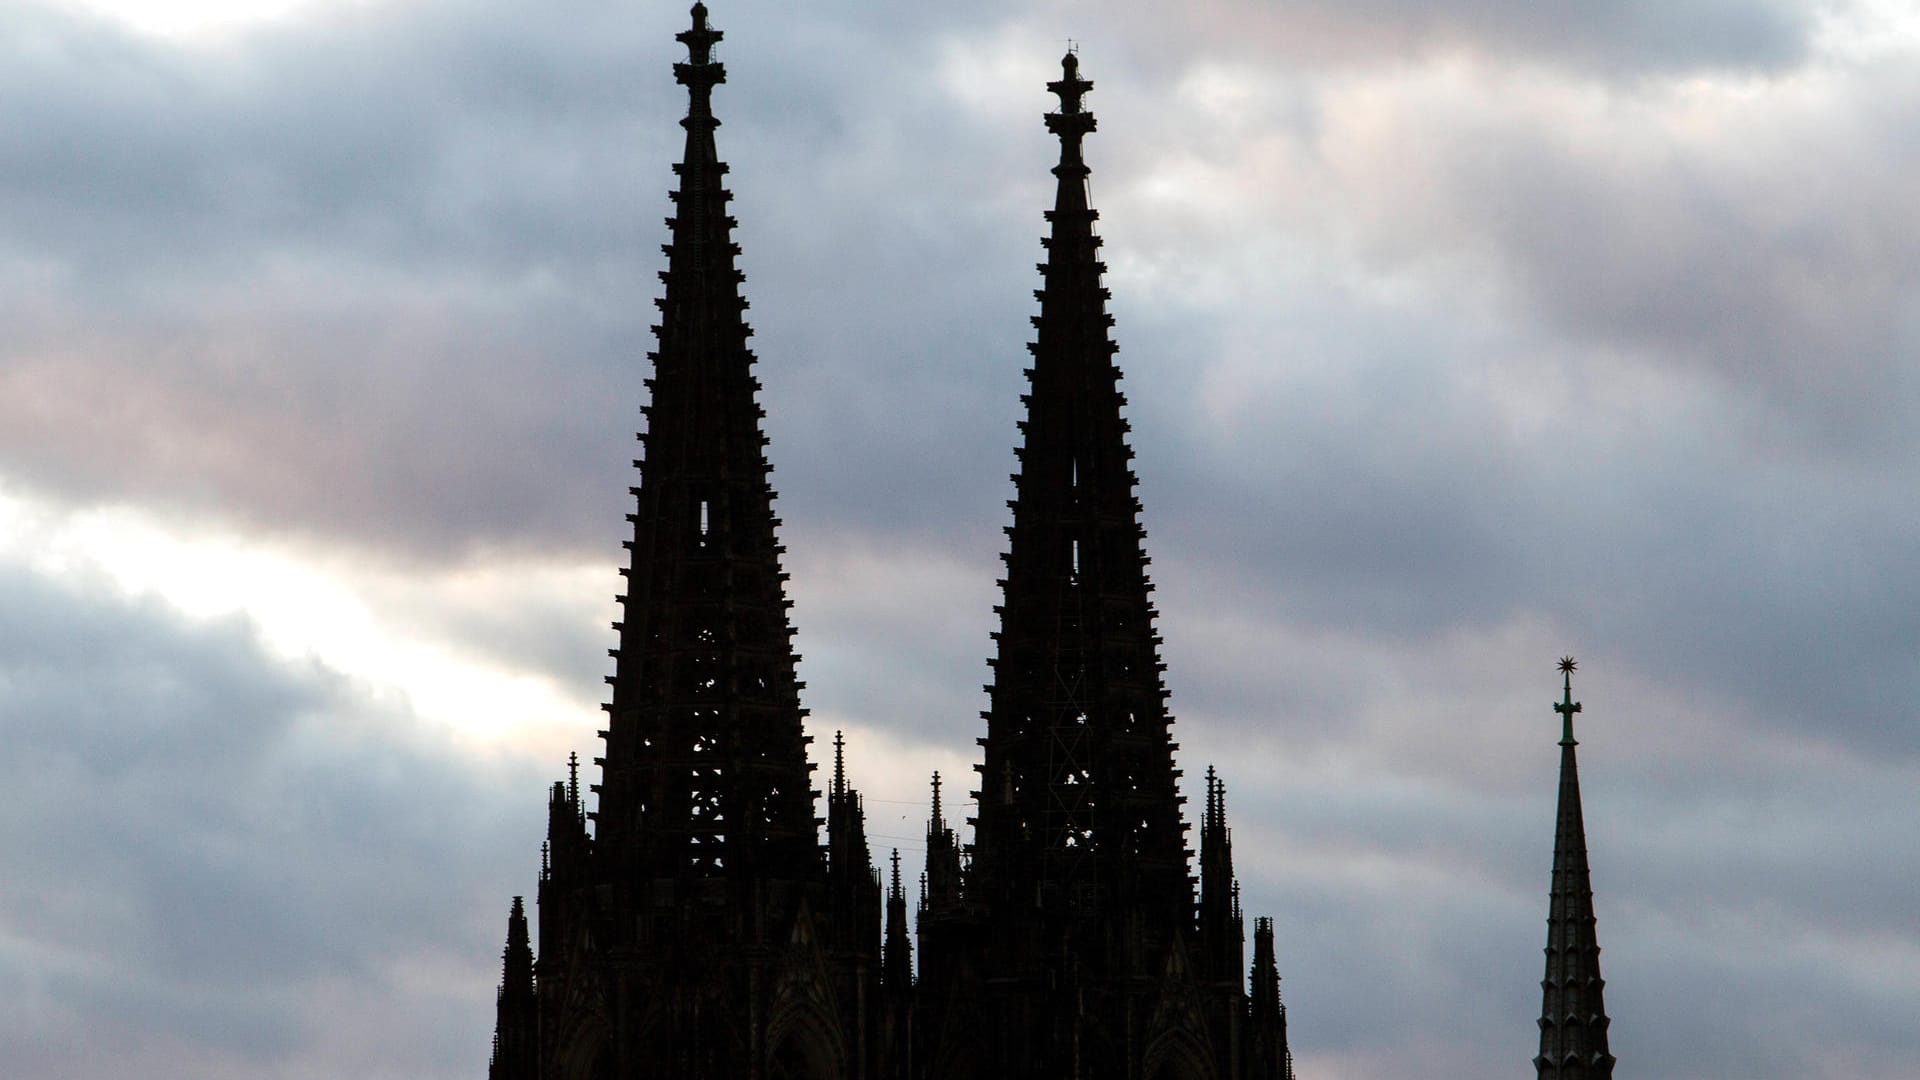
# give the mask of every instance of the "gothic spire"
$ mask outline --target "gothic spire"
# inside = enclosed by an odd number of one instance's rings
[[[534,960],[522,897],[514,896],[510,913],[506,946],[503,952],[503,976],[497,995],[497,1014],[493,1053],[489,1069],[489,1080],[533,1080],[538,1065],[537,1006],[535,995]]]
[[[1239,909],[1237,883],[1234,879],[1230,830],[1226,823],[1225,786],[1210,765],[1205,778],[1205,804],[1202,818],[1200,852],[1201,893],[1199,910],[1202,947],[1209,978],[1238,980],[1244,945],[1244,928]]]
[[[943,909],[959,902],[961,889],[961,866],[959,846],[954,831],[945,820],[942,799],[942,782],[939,772],[934,771],[931,781],[931,808],[926,835],[927,847],[926,867],[921,897],[922,906]]]
[[[533,988],[533,963],[529,929],[522,896],[514,896],[510,912],[507,942],[503,954],[502,994],[531,995]]]
[[[821,872],[812,793],[775,518],[744,308],[722,164],[715,148],[711,90],[726,77],[712,50],[723,34],[709,26],[704,4],[693,5],[691,28],[678,35],[690,56],[673,71],[690,96],[674,204],[653,366],[636,509],[614,677],[598,814],[597,846],[613,862],[659,877],[815,878]]]
[[[1256,917],[1254,955],[1250,975],[1251,994],[1248,1007],[1252,1041],[1251,1067],[1248,1074],[1252,1080],[1293,1080],[1292,1061],[1288,1044],[1286,1009],[1281,996],[1275,949],[1273,920],[1269,917]]]
[[[1610,1080],[1615,1060],[1608,1051],[1609,1019],[1606,1015],[1577,769],[1573,717],[1582,707],[1571,699],[1570,678],[1578,664],[1569,655],[1558,663],[1563,676],[1563,700],[1553,707],[1563,720],[1560,777],[1542,1008],[1540,1050],[1534,1062],[1539,1080]]]
[[[911,989],[911,947],[907,922],[907,906],[902,881],[899,850],[894,848],[891,855],[891,878],[886,900],[886,918],[881,981],[884,989],[894,992],[905,992]]]
[[[842,945],[849,948],[878,948],[880,941],[882,903],[880,881],[872,866],[865,822],[863,798],[857,790],[847,785],[843,733],[837,731],[834,738],[834,772],[828,795],[828,828],[827,873],[829,903]],[[873,941],[867,942],[867,930],[872,929]]]
[[[1031,366],[1008,549],[982,775],[983,789],[974,866],[992,890],[1029,889],[1037,881],[1043,907],[1104,896],[1143,906],[1154,925],[1191,926],[1193,904],[1170,735],[1131,457],[1106,300],[1082,144],[1097,123],[1082,101],[1094,84],[1080,76],[1077,55],[1062,59],[1062,77],[1047,86],[1061,105],[1044,120],[1060,141],[1055,204],[1051,211]]]

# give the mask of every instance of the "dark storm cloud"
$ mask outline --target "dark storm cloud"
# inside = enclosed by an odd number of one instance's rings
[[[578,39],[492,19],[427,7],[391,23],[349,18],[311,38],[263,36],[247,51],[184,52],[28,7],[0,81],[21,122],[0,127],[0,158],[8,173],[0,272],[18,278],[9,294],[7,472],[67,498],[114,500],[128,496],[340,541],[457,553],[526,536],[580,536],[585,507],[622,488],[620,429],[633,424],[629,372],[651,311],[625,204],[585,193],[635,186],[628,120],[636,88],[615,63],[626,20]],[[536,456],[551,455],[536,478],[525,471]],[[573,40],[564,63],[550,49]]]
[[[3,86],[18,109],[0,137],[10,181],[5,211],[10,237],[63,263],[68,272],[160,299],[169,295],[151,279],[163,268],[203,286],[261,282],[244,276],[298,259],[362,261],[392,273],[466,269],[505,277],[559,258],[582,265],[628,251],[625,216],[601,200],[571,198],[581,187],[630,183],[636,158],[606,134],[671,143],[668,132],[630,130],[635,101],[660,105],[672,87],[636,79],[624,68],[638,28],[628,19],[574,20],[560,33],[551,21],[518,17],[510,4],[426,5],[340,14],[329,24],[295,33],[264,31],[232,48],[184,49],[33,5],[14,5],[8,15],[28,32],[12,35]]]
[[[502,836],[518,835],[526,855],[538,838],[539,778],[524,767],[476,763],[344,678],[317,666],[272,659],[238,618],[190,622],[154,603],[49,580],[8,564],[0,575],[0,721],[11,749],[3,764],[0,845],[9,872],[0,892],[0,963],[29,988],[28,1005],[0,1027],[0,1055],[25,1074],[50,1077],[169,1072],[201,1075],[286,1074],[337,1041],[344,1016],[325,1000],[330,984],[348,983],[429,1031],[463,1031],[483,1053],[485,988],[505,910]],[[431,1074],[434,1064],[417,1058],[433,1041],[383,1023],[366,1032],[369,1042]],[[460,971],[472,986],[409,984],[410,967]]]
[[[532,543],[608,547],[618,532],[595,528],[620,490],[657,286],[644,252],[660,239],[684,98],[666,71],[678,16],[652,22],[598,7],[559,24],[535,5],[424,5],[346,14],[296,34],[261,33],[232,50],[183,51],[31,6],[0,85],[26,121],[0,129],[0,158],[12,180],[0,205],[0,274],[10,276],[8,473],[66,498],[171,502],[264,527],[417,556]],[[723,153],[749,161],[736,186],[755,226],[741,229],[770,392],[788,402],[775,421],[779,458],[807,467],[794,504],[897,513],[875,487],[968,483],[994,501],[944,445],[1009,396],[978,387],[979,356],[1019,350],[981,345],[981,327],[1019,326],[1018,310],[982,321],[979,305],[1023,298],[1019,287],[987,294],[1006,258],[979,261],[971,243],[991,216],[972,203],[999,182],[998,150],[979,128],[956,133],[969,170],[922,152],[928,132],[952,129],[950,105],[914,66],[926,49],[885,51],[843,32],[800,35],[845,63],[804,67],[762,34],[723,97]],[[891,73],[913,93],[864,98],[850,79]],[[944,310],[929,317],[926,266],[943,265]],[[871,296],[857,330],[831,315],[861,291]],[[877,429],[899,448],[890,459],[848,436]],[[890,238],[864,258],[848,234]],[[894,460],[919,470],[904,480],[887,472]]]
[[[658,238],[681,98],[663,70],[681,14],[580,6],[561,19],[535,4],[410,4],[345,12],[292,32],[262,31],[227,49],[179,50],[29,4],[13,9],[21,26],[0,90],[24,106],[0,135],[10,185],[0,208],[11,258],[10,320],[23,331],[9,367],[30,385],[17,393],[8,471],[46,490],[108,500],[132,493],[354,544],[380,543],[419,554],[531,543],[604,544],[599,508],[624,485],[617,442],[629,425],[656,287],[643,252]],[[1038,88],[1015,129],[956,98],[949,43],[990,41],[1017,13],[990,6],[936,21],[930,15],[808,20],[775,34],[748,8],[723,51],[737,70],[721,96],[723,154],[733,160],[754,309],[788,516],[850,515],[877,528],[938,534],[997,505],[1000,469],[976,467],[1010,438],[1031,259],[1048,181]],[[1435,8],[1423,19],[1490,38],[1590,40],[1639,56],[1647,38],[1765,54],[1806,20],[1793,8],[1634,4],[1596,15],[1485,3]],[[1376,28],[1400,26],[1406,13],[1384,7],[1340,16]],[[1208,57],[1177,36],[1161,39],[1177,65]],[[1231,5],[1192,25],[1226,25],[1255,14]],[[960,496],[944,514],[914,494],[932,489]],[[370,461],[410,463],[366,485]],[[542,456],[546,483],[522,469],[536,448]],[[858,320],[845,319],[847,296],[862,296]]]

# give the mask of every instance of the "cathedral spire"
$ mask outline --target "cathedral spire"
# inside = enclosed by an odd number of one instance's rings
[[[1097,127],[1083,100],[1094,84],[1081,77],[1077,55],[1063,57],[1061,78],[1047,85],[1061,103],[1045,122],[1060,141],[1055,204],[1051,210],[1031,367],[1003,586],[1004,596],[981,772],[983,789],[1004,795],[980,800],[974,868],[989,890],[1007,896],[1035,890],[1042,908],[1114,915],[1123,904],[1163,932],[1193,925],[1193,899],[1149,583],[1121,394],[1093,209],[1089,205],[1083,139]]]
[[[1563,701],[1553,706],[1563,721],[1560,777],[1542,1008],[1540,1050],[1534,1062],[1539,1080],[1610,1080],[1615,1060],[1608,1051],[1609,1020],[1606,1016],[1578,776],[1572,718],[1582,707],[1572,699],[1570,681],[1577,664],[1570,655],[1558,663],[1563,677]]]
[[[837,737],[827,819],[816,818],[812,782],[761,412],[723,164],[716,150],[713,90],[726,80],[705,4],[694,4],[675,76],[688,95],[674,189],[641,433],[614,661],[597,783],[583,785],[577,758],[549,789],[549,827],[538,892],[539,959],[530,959],[525,911],[514,901],[493,1080],[535,1080],[555,1069],[580,1076],[670,1076],[683,1080],[736,1080],[743,1077],[879,1077],[883,888],[870,860],[862,799],[847,776],[845,741]],[[516,1058],[516,1032],[530,1032],[533,1057]]]
[[[1286,1009],[1282,999],[1275,951],[1273,919],[1259,916],[1256,920],[1254,954],[1250,975],[1250,999],[1248,1004],[1252,1046],[1249,1076],[1252,1080],[1293,1080],[1294,1075],[1287,1035]]]
[[[882,905],[880,883],[872,865],[865,825],[864,804],[860,793],[846,783],[844,733],[836,731],[834,739],[834,771],[828,794],[828,869],[829,897],[844,946],[855,949],[863,940],[869,924],[876,933],[879,929]]]
[[[891,855],[891,878],[887,893],[885,933],[881,979],[882,987],[891,992],[903,993],[911,989],[911,947],[907,922],[907,906],[902,880],[899,850],[894,848]]]
[[[1209,978],[1238,980],[1245,940],[1238,900],[1238,884],[1234,879],[1231,832],[1226,823],[1225,786],[1210,765],[1205,778],[1205,804],[1202,818],[1200,852],[1201,893],[1199,910],[1201,940]]]
[[[497,1018],[489,1080],[534,1080],[538,1064],[537,1002],[535,996],[534,959],[522,896],[514,896],[509,917],[507,940],[503,955],[503,976],[497,995]]]
[[[959,846],[955,833],[945,820],[942,799],[942,778],[936,770],[931,777],[931,806],[926,835],[927,848],[926,869],[922,882],[921,903],[923,908],[946,909],[959,902],[961,890],[961,864]]]
[[[705,5],[693,6],[691,28],[677,35],[690,54],[673,71],[690,96],[674,204],[653,366],[636,508],[612,691],[595,840],[608,859],[653,877],[816,878],[821,869],[798,691],[764,436],[742,299],[722,164],[715,149],[712,89],[726,77],[712,50],[723,35],[708,24]]]

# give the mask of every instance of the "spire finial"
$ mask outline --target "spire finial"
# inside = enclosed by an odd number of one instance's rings
[[[712,61],[712,45],[723,39],[723,33],[710,27],[708,20],[708,9],[704,3],[696,2],[690,10],[692,24],[690,29],[675,37],[689,48],[689,62],[694,65],[706,65]]]
[[[844,738],[843,731],[836,730],[834,738],[834,759],[833,792],[836,797],[844,797],[846,793],[845,768],[844,761]]]
[[[1082,156],[1081,143],[1084,136],[1097,128],[1094,116],[1083,108],[1083,98],[1093,87],[1093,83],[1080,77],[1077,52],[1070,49],[1062,58],[1062,76],[1060,80],[1048,83],[1048,90],[1060,98],[1060,111],[1047,114],[1045,118],[1048,129],[1060,137],[1062,144],[1061,164],[1055,174],[1067,178],[1060,170],[1065,169],[1084,178],[1086,171]]]
[[[710,94],[712,86],[725,81],[725,66],[713,60],[713,46],[724,38],[724,34],[708,25],[706,5],[696,2],[691,9],[692,27],[676,35],[676,39],[688,47],[689,61],[674,65],[676,80],[689,88],[691,100],[690,117],[696,117],[711,123]]]
[[[940,774],[937,770],[932,773],[931,785],[932,795],[931,816],[934,827],[939,828],[943,821],[941,798],[941,789],[942,783]]]
[[[891,888],[890,897],[903,895],[902,890],[899,848],[892,848],[891,859]]]
[[[577,752],[570,752],[568,766],[569,770],[568,793],[568,800],[570,804],[577,808],[580,802],[579,795],[578,769],[579,761]]]
[[[1558,664],[1558,668],[1563,675],[1563,701],[1553,706],[1555,711],[1563,717],[1563,735],[1559,745],[1566,746],[1578,745],[1573,733],[1573,715],[1581,711],[1581,704],[1571,699],[1571,673],[1577,669],[1577,663],[1573,657],[1569,655],[1562,657]]]

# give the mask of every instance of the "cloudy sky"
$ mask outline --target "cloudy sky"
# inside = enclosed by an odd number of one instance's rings
[[[1299,1072],[1310,1080],[1531,1075],[1552,833],[1558,656],[1577,654],[1585,796],[1616,1056],[1643,1080],[1911,1077],[1920,1049],[1920,560],[1920,212],[1920,15],[1900,0],[1253,0],[795,4],[714,0],[730,80],[719,94],[815,735],[844,727],[878,847],[917,856],[926,774],[972,763],[1053,145],[1039,121],[1067,39],[1077,41],[1101,128],[1089,141],[1184,766],[1224,771],[1249,912],[1275,915]],[[0,1059],[12,1075],[449,1079],[483,1074],[508,898],[533,891],[546,781],[593,750],[671,172],[685,97],[670,77],[685,6],[586,0],[0,0],[0,991]]]

